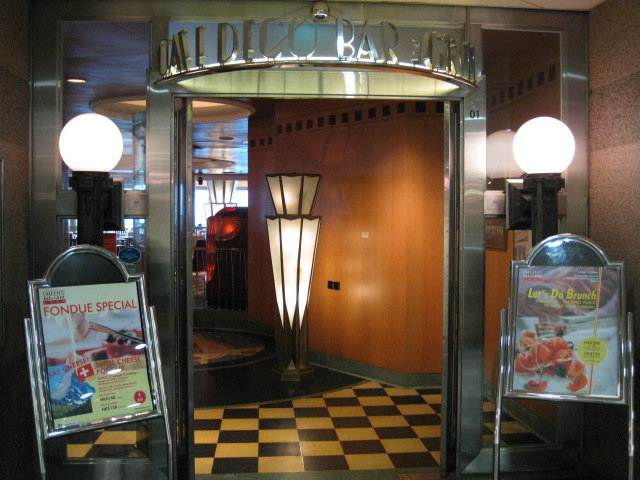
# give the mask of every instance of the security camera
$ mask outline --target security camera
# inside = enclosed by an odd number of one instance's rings
[[[311,12],[314,20],[320,22],[326,21],[329,16],[329,8],[326,2],[314,2],[312,6]]]

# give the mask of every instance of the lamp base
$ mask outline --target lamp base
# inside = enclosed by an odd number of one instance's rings
[[[311,381],[314,375],[314,366],[307,366],[302,368],[284,369],[277,365],[272,367],[270,372],[272,377],[282,382],[301,383]]]

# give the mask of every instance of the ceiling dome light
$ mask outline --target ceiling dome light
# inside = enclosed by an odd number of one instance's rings
[[[101,115],[93,113],[79,115],[70,120],[63,128],[59,138],[59,150],[65,164],[73,171],[109,172],[118,164],[123,152],[123,139],[120,131],[113,121]]]
[[[489,135],[486,140],[487,160],[486,170],[487,177],[492,179],[505,178],[514,178],[522,175],[522,170],[516,162],[513,152],[513,141],[515,136],[515,132],[508,130],[499,130]]]
[[[561,173],[571,164],[575,151],[575,140],[570,130],[562,121],[549,117],[538,117],[524,123],[517,132],[513,141],[513,154],[518,165],[528,174],[555,173]]]

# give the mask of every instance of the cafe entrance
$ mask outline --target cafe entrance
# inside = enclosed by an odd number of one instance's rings
[[[441,369],[436,373],[441,387],[441,436],[438,472],[486,472],[489,456],[482,442],[484,426],[482,371],[482,337],[484,284],[483,280],[485,221],[484,214],[486,93],[482,76],[464,85],[438,75],[401,72],[366,68],[355,65],[308,65],[301,61],[248,70],[240,69],[214,73],[161,75],[179,55],[170,52],[179,45],[180,32],[190,32],[191,59],[196,54],[199,22],[186,24],[170,17],[152,18],[150,36],[153,54],[146,83],[144,136],[146,168],[145,202],[137,218],[145,221],[146,265],[151,303],[156,305],[169,402],[174,421],[173,427],[178,476],[192,477],[196,471],[199,446],[194,410],[193,334],[194,330],[192,214],[195,163],[193,145],[193,105],[198,99],[228,99],[236,101],[271,99],[277,103],[309,101],[351,101],[334,107],[314,106],[327,113],[288,120],[283,113],[282,133],[272,132],[272,145],[278,135],[295,134],[300,120],[304,132],[311,118],[316,129],[320,115],[341,124],[344,113],[353,125],[359,110],[365,122],[372,108],[378,117],[412,114],[432,113],[439,116],[441,185],[440,240],[441,289],[440,338],[429,340],[441,348]],[[462,43],[476,44],[476,72],[480,73],[482,28],[486,12],[443,7],[412,7],[392,12],[384,7],[367,7],[365,17],[355,5],[343,4],[341,14],[355,26],[357,38],[365,38],[366,17],[377,16],[386,19],[379,32],[388,39],[393,38],[393,25],[399,35],[405,23],[419,29],[431,29],[434,21]],[[41,170],[46,161],[53,165],[57,159],[44,151],[54,135],[37,134],[35,144],[45,162],[34,166],[35,190],[52,190],[59,197],[57,211],[52,213],[50,204],[41,214],[43,225],[73,213],[69,192],[56,190],[57,182]],[[246,12],[236,5],[228,7],[224,22],[217,22],[221,11],[201,13],[212,37],[221,23],[234,25],[246,27]],[[149,460],[162,468],[162,430],[149,426]],[[45,93],[36,97],[37,121],[44,125],[57,125],[61,121],[47,117]],[[260,21],[269,17],[260,4],[252,14],[257,33],[252,37],[260,44]],[[226,54],[241,55],[241,48],[234,44],[233,27],[222,27],[228,39]],[[269,146],[269,135],[255,134],[255,150]],[[327,293],[326,282],[342,280],[334,276],[314,280],[324,291],[313,299]],[[365,232],[374,232],[366,225],[352,225],[361,242]],[[430,82],[437,76],[438,88],[429,90],[421,81]],[[284,3],[278,6],[283,18],[292,17]],[[337,195],[333,209],[339,213],[343,200]],[[73,5],[62,8],[67,18],[73,17]],[[43,25],[52,13],[39,12]],[[292,169],[313,164],[281,164]],[[326,262],[316,271],[331,273]],[[395,180],[399,174],[390,169],[388,179]],[[166,57],[161,50],[167,47],[169,63],[161,64]],[[44,64],[38,75],[51,75]],[[325,350],[323,360],[336,362]],[[110,460],[126,466],[129,459]],[[55,249],[49,245],[43,251],[49,254]],[[343,221],[357,221],[359,217],[347,217]],[[371,52],[371,42],[361,46]],[[331,181],[320,186],[332,189]],[[410,19],[418,11],[420,20]],[[367,336],[367,325],[359,335]],[[344,365],[359,367],[356,361]],[[265,36],[266,48],[272,45]]]

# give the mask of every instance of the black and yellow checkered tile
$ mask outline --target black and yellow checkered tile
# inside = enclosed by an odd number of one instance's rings
[[[274,473],[316,471],[412,468],[438,468],[440,457],[441,396],[439,389],[405,389],[386,386],[376,382],[368,382],[349,388],[316,396],[240,407],[196,409],[194,413],[195,443],[195,470],[197,474],[224,473]],[[144,455],[146,436],[143,423],[119,426],[113,429],[75,434],[67,445],[67,458],[131,457]],[[511,417],[504,415],[502,442],[506,445],[540,443],[539,439]],[[484,402],[484,446],[492,446],[494,403]]]
[[[438,390],[422,390],[385,387],[378,383],[370,382],[346,389],[317,396],[246,407],[199,409],[195,411],[195,466],[197,474],[214,473],[292,472],[338,470],[386,469],[438,466],[440,443],[440,395]]]

